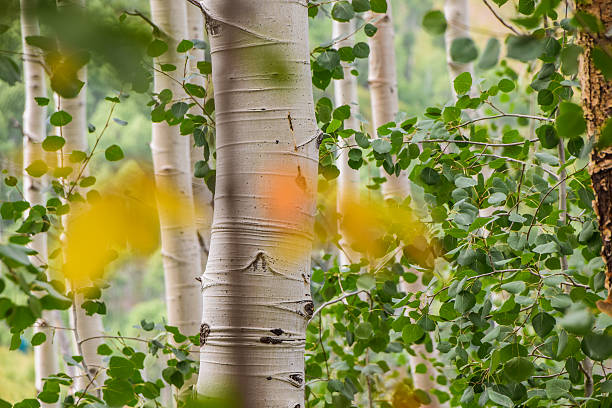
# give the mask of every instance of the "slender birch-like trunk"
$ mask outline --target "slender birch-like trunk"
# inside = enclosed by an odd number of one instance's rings
[[[579,75],[581,84],[583,107],[587,124],[587,134],[599,142],[604,123],[612,127],[612,81],[607,80],[593,62],[592,57],[593,50],[596,46],[608,53],[612,52],[612,40],[606,35],[612,27],[612,0],[594,0],[576,5],[578,9],[594,16],[601,21],[603,28],[598,34],[588,31],[580,34],[580,43],[585,50],[581,58],[581,63]],[[606,286],[610,292],[606,301],[599,301],[597,305],[599,309],[612,316],[612,194],[611,190],[612,182],[612,146],[595,146],[592,154],[589,169],[595,196],[593,203],[594,208],[599,220],[599,228],[602,240],[602,256],[604,261],[606,274]]]
[[[40,35],[36,9],[38,2],[34,0],[21,0],[21,24],[22,42],[24,55],[23,62],[25,90],[25,107],[23,119],[23,165],[24,169],[36,160],[43,159],[44,153],[41,144],[46,136],[46,106],[40,106],[35,100],[36,97],[47,98],[47,91],[42,57],[39,50],[27,44],[25,38]],[[34,348],[35,376],[35,387],[39,393],[42,389],[43,383],[42,379],[56,373],[58,368],[57,356],[54,346],[54,330],[48,326],[56,326],[55,312],[51,311],[43,311],[42,317],[36,324],[34,331],[44,333],[46,337],[45,342]],[[31,206],[38,205],[45,205],[44,192],[46,185],[44,178],[35,178],[23,171],[23,193],[25,200],[29,202]],[[29,247],[39,253],[31,259],[34,265],[38,266],[47,265],[47,233],[41,233],[33,236]],[[42,408],[58,407],[58,404],[41,403]]]
[[[305,330],[314,310],[310,294],[310,252],[312,247],[318,161],[316,141],[319,133],[315,121],[309,62],[307,1],[281,0],[273,2],[262,0],[208,0],[203,2],[211,48],[217,131],[217,178],[210,255],[203,279],[203,317],[201,335],[201,362],[198,390],[205,398],[235,389],[247,408],[289,408],[304,407],[304,364]]]
[[[359,201],[360,176],[358,171],[351,168],[348,164],[348,152],[351,145],[355,145],[355,138],[352,136],[339,142],[340,152],[336,162],[340,172],[337,182],[337,212],[342,216],[346,211],[346,205]],[[359,130],[359,121],[356,116],[359,111],[357,89],[357,78],[350,72],[352,68],[350,64],[342,62],[344,79],[334,81],[334,97],[336,106],[349,105],[351,109],[351,115],[349,119],[345,120],[344,124],[347,129]],[[354,31],[354,20],[345,23],[334,20],[332,28],[332,39],[347,38],[337,43],[337,48],[354,46],[354,41],[351,35]],[[345,240],[341,238],[340,244],[341,248],[339,260],[341,265],[348,265],[359,261],[359,254],[352,251]],[[342,221],[338,225],[340,237],[346,237],[346,233],[342,230]]]
[[[469,15],[469,0],[445,0],[444,8],[444,12],[447,23],[445,35],[445,40],[448,70],[450,75],[452,94],[455,95],[453,84],[453,80],[459,75],[464,72],[469,72],[474,78],[473,63],[459,63],[452,60],[450,52],[450,48],[454,40],[459,38],[470,37],[469,26],[470,26]]]
[[[193,176],[195,164],[198,160],[203,160],[204,156],[203,147],[196,146],[192,139],[190,146],[192,185],[195,213],[195,222],[201,258],[201,271],[205,271],[210,245],[210,230],[212,222],[212,207],[213,195],[202,178],[197,178]],[[188,38],[204,41],[204,20],[201,10],[188,4],[187,10]],[[194,47],[190,53],[190,60],[191,76],[189,82],[199,85],[207,90],[207,85],[205,77],[198,75],[197,62],[205,60],[205,51]],[[197,112],[198,107],[194,107],[194,114],[201,114],[201,112]],[[209,163],[213,160],[211,156]]]
[[[189,137],[182,136],[178,126],[171,127],[165,122],[153,124],[153,130],[151,146],[155,176],[156,187],[164,194],[171,194],[177,197],[180,204],[180,217],[176,213],[177,209],[160,203],[159,210],[161,233],[161,243],[165,281],[167,311],[169,324],[178,327],[182,334],[193,336],[199,332],[199,311],[201,307],[200,287],[196,280],[201,274],[201,263],[194,220],[193,194],[190,161]],[[150,0],[152,21],[168,36],[169,50],[155,61],[155,64],[172,64],[178,67],[184,66],[186,60],[176,52],[177,43],[187,37],[187,24],[186,1]],[[158,93],[165,89],[171,90],[175,101],[185,99],[186,94],[181,84],[183,77],[181,68],[169,73],[155,72],[154,81],[155,92]]]
[[[387,0],[387,13],[375,24],[378,29],[375,35],[370,38],[369,81],[371,96],[373,129],[375,133],[377,128],[387,123],[395,120],[399,103],[397,89],[396,68],[394,44],[394,30],[392,17],[391,2]],[[436,387],[435,377],[436,371],[428,360],[433,355],[429,355],[423,345],[416,345],[411,348],[417,354],[409,357],[412,377],[415,388],[429,392]],[[387,175],[387,180],[382,186],[382,192],[385,199],[390,198],[402,201],[410,194],[410,183],[406,173],[400,173],[399,177]],[[413,284],[402,283],[402,289],[408,293],[426,290],[420,278]],[[427,368],[426,373],[419,373],[415,370],[419,364],[424,364]],[[433,398],[428,407],[438,407],[437,399]]]
[[[92,390],[91,382],[96,387],[102,384],[105,378],[104,366],[101,357],[97,353],[98,346],[102,344],[103,340],[97,337],[104,335],[102,320],[98,313],[88,317],[82,305],[85,300],[83,293],[75,293],[73,306],[71,310],[71,317],[77,350],[83,358],[82,364],[84,369],[79,371],[75,382],[75,390],[82,390],[89,386]],[[65,139],[65,144],[60,152],[59,158],[61,167],[70,166],[69,156],[72,151],[76,150],[84,152],[88,151],[87,128],[87,111],[86,107],[87,95],[87,70],[85,66],[78,71],[78,79],[86,83],[75,98],[63,98],[56,94],[56,100],[57,108],[67,112],[72,116],[71,122],[59,129],[58,133]],[[85,0],[57,0],[57,6],[60,13],[66,10],[79,8],[85,10]],[[62,219],[64,227],[68,225],[69,214]],[[71,202],[71,208],[75,211],[76,202]],[[64,48],[60,42],[60,49]],[[76,171],[71,175],[75,176]]]

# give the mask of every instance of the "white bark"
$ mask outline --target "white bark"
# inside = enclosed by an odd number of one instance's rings
[[[212,222],[212,203],[213,197],[211,192],[202,178],[193,177],[194,167],[196,162],[203,159],[203,148],[195,146],[193,139],[190,145],[192,184],[195,212],[195,222],[201,258],[201,271],[205,271],[210,245],[210,230]],[[200,9],[187,5],[188,38],[204,41],[204,19]],[[205,57],[205,51],[195,48],[190,52],[190,75],[189,82],[199,85],[208,91],[207,82],[204,77],[198,74],[197,61],[203,61]],[[202,112],[198,112],[198,107],[193,107],[193,114],[202,114]],[[212,163],[212,154],[208,163]]]
[[[151,146],[155,176],[156,188],[164,194],[173,194],[180,204],[181,217],[176,215],[177,208],[170,208],[160,202],[159,213],[161,232],[161,244],[165,279],[166,301],[169,325],[178,327],[182,334],[192,336],[198,333],[200,321],[197,311],[201,308],[200,288],[196,279],[201,273],[201,264],[194,220],[193,194],[190,161],[189,137],[180,135],[179,126],[170,127],[166,122],[153,124],[153,132]],[[155,64],[171,64],[183,68],[185,61],[176,51],[177,43],[187,37],[187,24],[186,1],[150,0],[152,21],[165,33],[169,35],[169,50],[155,61]],[[171,89],[175,101],[184,99],[186,95],[181,85],[183,79],[182,68],[166,74],[156,72],[154,78],[155,93],[158,93],[165,89]]]
[[[74,385],[75,390],[83,390],[89,386],[89,390],[95,389],[104,382],[105,374],[103,367],[102,357],[97,354],[97,349],[104,341],[98,337],[104,335],[103,325],[100,315],[87,316],[82,304],[85,300],[82,294],[77,293],[74,297],[74,303],[71,309],[71,317],[77,350],[83,358],[83,365],[87,370],[78,370]],[[60,153],[60,166],[73,166],[73,171],[69,177],[75,178],[78,173],[78,165],[71,164],[68,158],[71,152],[76,150],[86,152],[88,151],[87,128],[87,85],[85,84],[75,98],[62,98],[56,94],[56,103],[58,108],[69,113],[72,117],[71,122],[59,129],[58,133],[65,139],[65,144]],[[57,5],[59,10],[66,7],[85,7],[85,0],[57,0]],[[86,84],[87,78],[87,70],[84,66],[78,73],[78,78]],[[68,226],[70,213],[62,219],[64,227]],[[71,202],[71,212],[74,212],[77,206],[77,202]],[[67,239],[63,235],[62,240]],[[75,188],[74,192],[78,192]]]
[[[249,408],[289,408],[304,407],[304,362],[305,330],[313,310],[309,287],[310,253],[312,247],[317,173],[317,128],[315,120],[309,62],[307,6],[304,0],[235,0],[229,5],[226,0],[208,0],[203,3],[209,16],[208,27],[212,58],[217,130],[217,178],[210,254],[203,280],[203,311],[201,361],[198,391],[206,397],[231,389],[239,391],[244,402]]]
[[[399,104],[397,91],[396,64],[394,45],[394,30],[392,17],[391,2],[387,0],[388,9],[386,15],[375,24],[378,29],[375,35],[370,38],[369,81],[371,96],[373,129],[375,133],[378,127],[394,120],[397,113]],[[436,372],[428,360],[425,348],[421,345],[413,346],[416,356],[409,356],[411,373],[415,388],[429,392],[437,387],[435,381]],[[402,201],[410,194],[410,182],[406,173],[400,173],[399,177],[386,175],[387,180],[382,186],[382,192],[385,199],[392,198]],[[403,282],[402,287],[408,292],[425,291],[420,279],[415,284],[409,285]],[[416,367],[420,364],[425,364],[428,371],[424,374],[416,373]],[[432,403],[426,406],[433,408],[439,406],[436,398],[432,394]]]
[[[337,182],[337,210],[341,217],[346,212],[346,205],[359,201],[360,178],[359,171],[350,168],[348,164],[348,152],[351,145],[355,145],[355,137],[350,137],[339,141],[340,152],[336,162],[337,166],[340,172]],[[344,123],[346,129],[360,130],[360,123],[356,116],[359,111],[357,89],[357,78],[351,74],[351,65],[343,62],[344,79],[334,81],[334,95],[336,107],[348,104],[351,108],[351,116]],[[348,46],[352,47],[354,42],[351,34],[354,32],[354,20],[344,23],[333,20],[333,39],[348,37],[337,44],[337,48]],[[348,242],[341,237],[340,243],[341,249],[339,259],[340,265],[348,265],[359,261],[359,254],[351,251]],[[340,236],[345,238],[346,234],[342,228],[342,221],[338,226]]]
[[[41,35],[36,14],[37,0],[21,0],[21,28],[24,57],[23,62],[25,90],[25,107],[23,119],[23,165],[24,169],[36,160],[44,159],[44,153],[41,144],[46,136],[46,107],[37,105],[35,97],[47,98],[47,92],[42,57],[38,49],[27,44],[25,40],[27,37]],[[55,326],[56,320],[53,311],[43,311],[42,316],[35,325],[34,333],[43,332],[47,338],[44,343],[34,348],[35,380],[35,387],[39,393],[42,389],[43,383],[42,379],[56,373],[58,367],[56,351],[54,347],[54,330],[48,326]],[[45,205],[44,192],[46,185],[45,178],[34,178],[24,171],[23,176],[23,193],[25,200],[29,202],[31,206],[38,205]],[[47,233],[41,233],[33,236],[29,247],[39,254],[30,258],[35,266],[47,265]],[[53,404],[41,403],[42,408],[58,407],[58,403]]]
[[[375,23],[378,29],[375,35],[369,39],[370,51],[368,79],[371,97],[373,134],[377,136],[377,128],[389,122],[394,121],[399,109],[396,69],[396,60],[394,46],[394,30],[392,18],[391,2],[387,0],[388,9],[386,14]],[[390,198],[394,197],[403,200],[409,194],[410,186],[407,174],[401,173],[399,177],[386,175],[387,181],[381,186],[384,198]],[[371,18],[379,18],[380,15],[369,13]]]
[[[469,0],[445,0],[444,12],[447,23],[447,28],[445,34],[445,39],[447,60],[447,64],[450,76],[452,93],[455,94],[453,86],[453,80],[459,75],[464,72],[469,72],[474,79],[473,64],[471,63],[466,64],[454,62],[450,55],[450,47],[455,39],[466,37],[470,37],[469,26],[470,28],[469,13]]]

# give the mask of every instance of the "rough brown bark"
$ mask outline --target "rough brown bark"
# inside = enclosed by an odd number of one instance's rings
[[[596,46],[602,47],[609,52],[612,50],[612,41],[604,35],[612,26],[612,0],[594,0],[576,4],[578,9],[588,13],[600,19],[605,29],[598,33],[587,31],[580,33],[580,42],[584,49],[581,62],[580,75],[583,107],[587,124],[588,136],[594,136],[597,141],[604,122],[612,115],[612,82],[606,80],[602,74],[595,66],[591,57],[592,49]],[[598,309],[612,316],[612,145],[601,149],[595,148],[592,154],[589,168],[595,196],[593,206],[599,220],[599,227],[603,243],[602,248],[602,256],[605,262],[606,278],[606,286],[609,291],[608,299],[598,302]]]

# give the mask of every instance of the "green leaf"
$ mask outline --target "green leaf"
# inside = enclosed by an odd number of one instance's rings
[[[184,102],[177,102],[177,103],[172,104],[171,111],[173,115],[176,119],[182,119],[189,109],[189,104],[188,104]]]
[[[102,344],[98,346],[97,350],[97,354],[105,356],[113,354],[111,349],[108,345],[104,344]]]
[[[355,330],[355,336],[360,339],[368,339],[372,336],[373,332],[373,328],[371,324],[367,322],[363,322],[365,323],[360,323]]]
[[[52,152],[55,151],[59,150],[64,146],[66,141],[63,137],[57,136],[48,136],[43,140],[42,144],[42,148],[46,151]]]
[[[592,359],[596,361],[602,361],[612,357],[612,336],[605,334],[591,333],[584,336],[581,344],[581,348],[584,353]]]
[[[384,154],[390,152],[392,148],[391,144],[388,140],[378,138],[378,139],[373,140],[371,143],[374,151],[375,151],[380,154]]]
[[[519,13],[526,15],[529,15],[533,13],[535,9],[535,0],[519,0],[519,4],[518,9]]]
[[[370,10],[370,4],[369,0],[352,0],[352,6],[355,12],[364,12]]]
[[[559,137],[556,130],[554,126],[547,124],[541,126],[536,129],[536,134],[542,146],[547,149],[551,149],[556,147],[559,142]]]
[[[456,93],[460,95],[468,93],[470,91],[472,84],[472,78],[470,73],[466,71],[460,74],[454,79],[453,83]]]
[[[35,177],[40,177],[47,173],[49,169],[47,165],[44,161],[40,160],[36,160],[30,164],[25,170],[30,176]]]
[[[387,11],[387,0],[370,0],[371,8],[372,11],[376,13],[386,13]]]
[[[132,401],[135,397],[134,391],[132,385],[125,379],[111,379],[106,381],[103,390],[103,396],[105,405],[112,407],[122,407]]]
[[[71,122],[72,120],[72,116],[66,112],[64,111],[60,111],[53,113],[50,118],[50,121],[51,125],[58,127],[64,126]]]
[[[117,356],[112,356],[109,362],[109,368],[107,371],[108,375],[114,378],[128,378],[132,375],[135,370],[135,366],[133,362],[123,357]]]
[[[34,98],[36,102],[39,106],[46,106],[48,105],[50,101],[49,98],[41,97],[36,97]]]
[[[584,114],[582,109],[579,105],[565,101],[560,104],[559,111],[555,125],[556,125],[557,131],[560,137],[565,138],[571,138],[579,136],[586,131],[586,122],[584,118]]]
[[[505,93],[511,92],[515,87],[515,82],[506,78],[504,78],[499,81],[498,86],[499,90],[500,90]]]
[[[562,379],[553,379],[546,382],[546,395],[550,400],[556,400],[562,397],[566,396],[569,391],[572,383],[568,380]]]
[[[376,286],[376,281],[375,277],[369,274],[362,274],[364,275],[360,275],[356,282],[357,288],[360,289],[369,291],[370,290],[374,289]]]
[[[177,52],[182,53],[184,53],[192,49],[194,45],[195,44],[191,41],[187,40],[182,40],[177,46]]]
[[[46,339],[46,337],[45,333],[41,332],[38,332],[32,337],[31,344],[34,347],[40,345],[44,343]]]
[[[439,10],[431,10],[424,15],[422,22],[423,28],[429,33],[435,35],[443,34],[447,27],[447,23],[443,12]]]
[[[333,71],[340,63],[340,58],[336,50],[329,50],[322,53],[318,56],[316,61],[318,65],[325,69],[329,71]]]
[[[440,176],[436,170],[430,167],[427,167],[423,168],[420,174],[420,179],[425,183],[429,185],[435,185],[439,183],[441,179]]]
[[[585,308],[580,310],[572,310],[559,321],[560,324],[567,332],[578,335],[584,335],[591,332],[594,320],[593,316]]]
[[[600,70],[602,74],[607,81],[612,81],[612,57],[602,49],[598,45],[592,49],[591,53],[591,57],[593,61],[596,68]]]
[[[501,48],[500,43],[496,38],[490,38],[488,41],[478,64],[478,68],[485,70],[492,68],[496,66],[498,62]]]
[[[532,325],[536,333],[542,338],[546,337],[553,329],[556,323],[555,318],[545,312],[541,312],[533,317],[532,321]]]
[[[208,61],[200,61],[197,63],[197,67],[201,74],[206,75],[212,74],[212,64]]]
[[[343,0],[335,3],[332,9],[332,18],[337,21],[343,22],[347,22],[355,16],[355,12],[351,4],[347,1]]]
[[[568,44],[562,49],[561,54],[561,70],[565,75],[570,76],[578,74],[579,61],[579,57],[583,50],[581,46],[574,44]]]
[[[371,37],[375,35],[378,29],[377,27],[372,24],[369,23],[364,26],[364,34],[365,32],[366,36]]]
[[[510,293],[515,294],[519,294],[525,290],[526,286],[524,282],[520,281],[515,281],[513,282],[509,282],[501,285],[500,288]]]
[[[504,202],[507,198],[506,194],[500,192],[496,192],[492,194],[491,194],[488,199],[489,204],[494,205],[500,204]]]
[[[464,314],[470,310],[474,307],[476,303],[476,299],[474,295],[470,292],[466,291],[462,291],[456,296],[455,301],[455,310],[459,313]]]
[[[532,376],[535,370],[533,363],[529,359],[522,357],[515,357],[506,363],[504,367],[504,374],[514,381],[519,382],[526,380]]]
[[[477,59],[478,55],[478,50],[474,42],[471,38],[465,37],[454,39],[451,44],[450,51],[451,59],[456,62],[463,63],[468,63],[473,61]]]
[[[358,42],[353,48],[353,53],[356,58],[366,58],[368,57],[370,53],[370,49],[368,44],[364,42]]]
[[[115,144],[110,146],[105,150],[105,156],[106,160],[111,161],[118,161],[124,158],[124,154],[122,150],[118,145]]]
[[[533,252],[540,254],[548,254],[553,253],[557,251],[557,244],[552,241],[550,242],[538,245],[533,249]]]
[[[532,36],[512,36],[512,35],[507,38],[507,54],[508,58],[516,59],[523,62],[527,62],[536,59],[544,52],[545,42],[543,39]]]
[[[402,330],[402,338],[406,344],[410,344],[420,339],[425,333],[423,329],[419,325],[410,323],[404,326]]]
[[[597,148],[601,150],[605,149],[612,145],[612,118],[608,118],[604,123],[601,128],[598,140],[597,141]]]
[[[514,404],[510,398],[505,395],[502,394],[495,391],[491,388],[488,388],[487,391],[488,398],[493,402],[500,405],[501,406],[510,408],[515,406],[514,405]]]
[[[0,80],[6,82],[10,87],[21,80],[21,76],[19,70],[19,66],[10,58],[4,55],[0,55]]]
[[[463,176],[462,176],[455,178],[455,183],[456,187],[461,188],[467,188],[475,186],[479,183],[478,182],[472,178]]]
[[[151,57],[158,57],[165,53],[168,49],[168,44],[165,42],[161,40],[157,39],[155,39],[148,45],[147,50],[147,54]]]
[[[575,138],[570,138],[567,143],[567,151],[572,155],[576,157],[580,157],[585,144],[584,143],[583,139],[579,137],[573,137]],[[611,139],[611,143],[612,145],[612,141]],[[612,126],[611,129],[612,131]],[[601,136],[600,139],[601,141]]]

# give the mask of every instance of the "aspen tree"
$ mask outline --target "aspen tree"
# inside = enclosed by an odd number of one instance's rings
[[[596,17],[602,23],[602,29],[597,33],[585,27],[579,38],[580,42],[584,49],[581,61],[579,74],[582,92],[582,99],[588,136],[593,137],[596,142],[591,158],[589,169],[595,195],[593,206],[599,219],[599,228],[602,240],[602,256],[605,264],[606,280],[606,286],[609,292],[607,300],[597,303],[600,310],[612,316],[612,194],[611,190],[612,182],[612,143],[609,137],[612,125],[612,81],[606,79],[601,70],[597,68],[593,60],[596,52],[611,54],[612,42],[606,35],[612,27],[612,0],[595,0],[578,4],[579,11],[584,12]],[[604,127],[608,133],[608,139],[604,139]]]
[[[99,337],[105,335],[100,314],[88,315],[82,306],[86,299],[83,293],[77,291],[78,288],[72,288],[74,292],[73,306],[71,310],[71,318],[77,350],[83,359],[82,365],[84,370],[77,371],[77,377],[74,382],[76,390],[82,390],[91,385],[98,386],[102,384],[105,378],[104,367],[101,356],[97,354],[97,349],[104,341]],[[76,151],[86,152],[88,148],[87,133],[87,87],[86,83],[88,70],[84,67],[78,71],[77,78],[85,84],[74,98],[63,98],[56,94],[56,104],[58,109],[69,113],[72,119],[69,123],[58,129],[58,133],[65,139],[65,144],[59,154],[60,167],[70,166],[69,156],[71,152]],[[76,15],[85,9],[85,0],[57,0],[57,8],[60,13],[77,11]],[[64,226],[68,225],[69,214],[61,219]],[[72,212],[78,205],[77,201],[71,201]],[[60,48],[65,52],[71,52],[64,49],[60,42]],[[78,194],[77,190],[72,194]],[[67,238],[63,236],[63,241]]]
[[[197,334],[200,322],[198,312],[201,308],[200,291],[196,278],[201,275],[201,263],[194,220],[193,198],[190,159],[189,138],[181,135],[178,126],[172,127],[165,122],[153,124],[151,148],[157,189],[177,196],[181,206],[179,217],[176,213],[177,209],[163,205],[159,205],[159,213],[161,233],[161,247],[165,279],[166,301],[169,325],[178,327],[181,333],[190,336]],[[184,67],[185,61],[176,51],[178,42],[187,37],[187,25],[186,2],[166,0],[150,0],[152,21],[168,36],[169,50],[155,60],[155,65],[170,64],[180,67]],[[175,71],[164,73],[157,69],[154,76],[154,88],[156,93],[169,88],[175,101],[182,101],[187,96],[182,86],[183,70],[178,67]]]
[[[238,390],[245,406],[252,408],[304,408],[304,364],[305,330],[314,309],[310,294],[310,253],[312,246],[318,161],[317,140],[319,133],[315,119],[309,60],[307,3],[303,1],[283,0],[272,2],[264,0],[208,0],[200,4],[206,16],[212,58],[216,119],[217,176],[210,255],[203,278],[203,317],[201,331],[201,355],[198,391],[206,398],[233,388]]]
[[[355,145],[355,138],[352,136],[340,141],[340,151],[337,161],[337,166],[340,172],[337,182],[337,211],[342,216],[345,212],[346,204],[354,203],[359,200],[360,177],[358,171],[351,168],[348,164],[348,152],[351,145]],[[351,72],[352,68],[350,64],[343,62],[343,79],[334,81],[334,97],[336,107],[347,105],[351,107],[351,115],[344,123],[345,128],[359,130],[359,121],[356,116],[358,112],[357,79]],[[334,40],[343,39],[337,43],[337,48],[353,46],[352,34],[354,30],[354,20],[347,22],[340,22],[333,19],[332,36]],[[341,240],[340,265],[348,265],[359,261],[359,255],[355,253]],[[339,223],[339,235],[344,238],[346,234],[342,229],[342,223]]]
[[[396,64],[394,45],[394,30],[392,17],[391,2],[387,0],[387,13],[375,24],[378,29],[370,41],[369,77],[368,79],[371,96],[373,130],[376,134],[378,127],[395,120],[399,103],[397,91]],[[415,388],[429,392],[436,387],[435,378],[435,371],[428,359],[428,353],[423,345],[414,345],[413,350],[417,354],[409,357],[412,376]],[[399,176],[387,176],[387,180],[382,186],[382,191],[385,199],[391,198],[403,201],[410,193],[410,184],[407,174],[401,172]],[[403,290],[410,292],[424,291],[425,289],[420,279],[413,284],[402,283]],[[423,363],[427,368],[426,373],[419,373],[415,368]],[[438,407],[437,400],[433,398],[429,407]]]
[[[23,50],[24,54],[23,63],[25,90],[25,108],[23,118],[23,165],[24,169],[36,160],[42,159],[44,155],[41,145],[46,135],[46,107],[38,104],[34,98],[47,98],[47,92],[43,62],[40,51],[26,42],[27,37],[40,35],[37,13],[37,0],[21,0],[21,27]],[[45,342],[34,348],[35,378],[35,385],[37,392],[42,390],[42,379],[56,373],[58,367],[57,356],[54,347],[54,331],[48,326],[54,326],[56,313],[49,311],[43,311],[42,318],[36,323],[35,332],[45,334],[46,338]],[[44,192],[46,185],[44,178],[34,178],[24,171],[23,176],[23,193],[25,200],[29,202],[31,206],[38,205],[45,205]],[[47,236],[44,232],[33,236],[29,247],[39,253],[31,259],[34,265],[39,266],[47,264]],[[55,407],[59,404],[43,403],[42,407]]]
[[[469,0],[445,0],[444,8],[444,12],[447,23],[445,35],[445,40],[447,60],[447,64],[450,76],[452,90],[454,96],[453,81],[458,75],[464,72],[470,73],[471,77],[474,78],[473,63],[459,63],[452,60],[450,49],[453,41],[459,38],[463,38],[470,37],[469,29],[470,25],[469,18]]]
[[[196,145],[193,139],[190,146],[192,185],[195,213],[195,222],[201,258],[201,270],[205,271],[210,245],[210,229],[212,221],[212,193],[205,183],[203,178],[198,178],[193,175],[196,162],[203,160],[204,156],[203,148]],[[191,6],[187,6],[188,39],[204,41],[204,20],[201,11],[197,8]],[[206,78],[197,74],[197,61],[204,61],[205,55],[204,50],[194,47],[190,52],[190,75],[189,82],[201,86],[207,90],[208,88]],[[198,114],[197,107],[193,107],[194,114]]]

